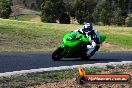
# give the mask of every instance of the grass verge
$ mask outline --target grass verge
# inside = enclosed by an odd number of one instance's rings
[[[8,19],[12,20],[25,21],[30,21],[34,18],[36,18],[41,17],[39,15],[31,14],[21,14],[23,15],[16,16],[16,20],[15,17],[11,17]]]
[[[52,83],[56,83],[56,86],[59,86],[54,88],[59,88],[61,84],[58,83],[64,81],[68,80],[71,80],[72,80],[71,84],[69,84],[65,82],[65,87],[74,86],[74,87],[71,88],[77,88],[77,85],[76,80],[74,80],[71,79],[76,78],[79,76],[78,70],[77,72],[77,69],[73,69],[71,70],[54,71],[50,72],[44,72],[34,73],[26,74],[19,76],[4,77],[0,77],[0,88],[29,88],[27,87],[32,88],[52,88]],[[107,66],[104,68],[92,67],[94,68],[86,68],[86,74],[130,74],[132,77],[132,72],[131,67],[132,69],[132,64],[124,64],[124,65],[108,66]],[[88,88],[85,86],[90,86],[93,88],[95,87],[92,87],[94,85],[95,86],[94,84],[87,84],[89,85],[84,85],[84,88]],[[100,85],[100,86],[103,84],[96,84],[96,86],[96,87]],[[105,85],[105,86],[110,87],[110,85],[106,84]],[[41,86],[43,85],[46,87],[38,87],[36,86]],[[72,84],[72,83],[75,83],[75,85]],[[132,83],[132,82],[130,83],[131,85]],[[120,84],[118,85],[123,85],[121,84]],[[49,86],[49,87],[47,86],[48,84]],[[103,88],[103,87],[104,86],[100,87]]]
[[[24,21],[6,20],[0,19],[0,52],[15,52],[20,51],[18,52],[33,51],[52,51],[58,47],[59,47],[62,41],[63,36],[68,32],[72,31],[77,28],[82,27],[82,25],[72,24],[66,24],[48,23],[40,23]],[[121,47],[127,48],[131,49],[132,47],[132,40],[131,42],[132,36],[132,27],[121,27],[103,26],[94,26],[101,32],[99,33],[107,34],[107,37],[106,42],[107,42],[118,45]],[[105,50],[106,52],[106,49]]]

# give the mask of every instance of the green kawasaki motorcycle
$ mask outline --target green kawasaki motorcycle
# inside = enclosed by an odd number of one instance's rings
[[[100,35],[99,33],[98,37],[95,37],[94,40],[96,41],[97,45],[90,54],[90,56],[87,56],[87,55],[86,51],[87,53],[86,45],[90,44],[90,42],[88,38],[87,39],[85,35],[78,32],[70,32],[68,33],[63,37],[63,41],[60,47],[55,50],[52,55],[52,59],[55,61],[58,61],[63,58],[78,58],[78,57],[82,59],[83,60],[89,59],[90,57],[94,55],[97,50],[98,52],[98,48],[99,49],[101,44],[105,41],[106,37],[106,35],[102,34]]]

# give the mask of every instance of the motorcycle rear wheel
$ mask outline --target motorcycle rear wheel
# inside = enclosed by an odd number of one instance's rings
[[[89,56],[86,54],[86,51],[85,54],[82,56],[81,57],[82,60],[87,60],[94,55],[96,51],[99,51],[97,50],[101,47],[100,46],[96,46],[96,48],[91,52]]]

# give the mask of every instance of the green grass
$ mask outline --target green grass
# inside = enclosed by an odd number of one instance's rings
[[[107,34],[107,38],[106,41],[111,43],[114,44],[118,45],[122,47],[128,48],[132,48],[132,40],[131,42],[132,38],[132,27],[119,27],[105,26],[106,27],[101,26],[100,28],[99,26],[99,30],[103,33]]]
[[[39,17],[38,15],[32,14],[33,15],[29,14],[30,15],[26,14],[27,15],[22,14],[24,15],[16,16],[16,20],[15,17],[10,17],[9,19],[13,20],[24,21],[29,21],[34,18]]]
[[[13,52],[20,51],[52,51],[58,47],[60,46],[63,36],[68,32],[76,29],[80,27],[82,27],[82,25],[72,24],[66,24],[48,23],[39,23],[24,21],[6,20],[4,20],[0,19],[0,51],[3,52],[8,52],[15,51]],[[106,41],[111,43],[116,44],[122,47],[128,48],[132,48],[132,27],[120,27],[102,26],[94,26],[102,33],[107,34],[107,38]]]
[[[9,88],[22,88],[20,87],[24,88],[27,88],[27,86],[31,86],[40,85],[41,83],[56,82],[59,80],[66,79],[71,79],[73,77],[74,73],[74,71],[70,70],[67,70],[63,71],[55,71],[47,72],[31,73],[23,75],[14,76],[8,77],[0,77],[0,88],[4,88],[4,86],[7,86]]]
[[[8,87],[15,88],[20,88],[22,87],[27,88],[27,86],[32,86],[39,85],[43,83],[49,83],[47,82],[53,83],[51,82],[56,82],[66,79],[71,79],[75,77],[78,77],[79,75],[79,73],[77,69],[73,69],[71,70],[64,70],[58,71],[42,72],[30,73],[28,74],[20,75],[5,77],[0,77],[0,88],[3,88],[3,85]],[[101,72],[101,70],[105,69],[103,68],[99,68],[95,67],[97,68],[90,68],[86,69],[86,74],[94,74],[92,73],[96,74],[97,72]]]

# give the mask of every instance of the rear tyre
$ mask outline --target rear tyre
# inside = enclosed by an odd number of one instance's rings
[[[82,60],[87,60],[94,55],[96,51],[99,51],[97,50],[101,47],[100,46],[96,46],[94,50],[89,54],[91,55],[87,55],[85,51],[85,54],[81,56]]]
[[[84,60],[88,60],[90,57],[86,55],[88,54],[84,53],[85,54],[81,55],[81,59]]]
[[[62,53],[64,49],[60,47],[58,48],[53,52],[52,57],[53,62],[54,61],[58,61],[64,57],[60,54]]]
[[[93,56],[94,55],[96,51],[99,51],[97,50],[101,47],[100,46],[96,46],[94,50],[90,53],[89,58]]]

